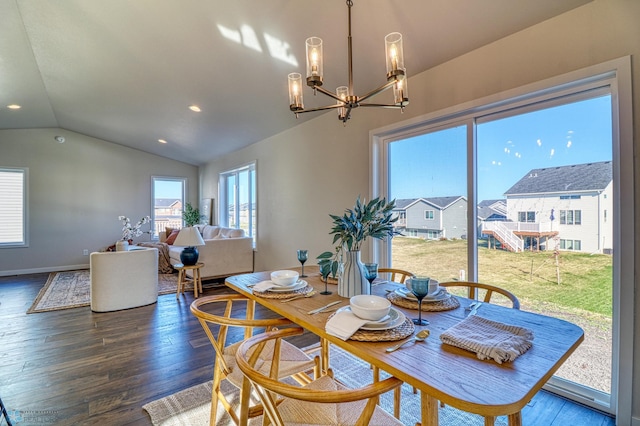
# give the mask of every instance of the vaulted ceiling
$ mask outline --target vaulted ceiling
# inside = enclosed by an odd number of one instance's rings
[[[347,8],[344,0],[54,0],[0,0],[0,129],[57,127],[196,165],[270,137],[313,117],[317,113],[303,114],[297,120],[288,108],[287,74],[296,71],[305,74],[305,38],[316,35],[324,40],[325,87],[330,90],[347,83]],[[385,82],[384,35],[394,31],[403,32],[405,61],[409,77],[470,51],[591,1],[583,0],[353,0],[354,81],[356,94],[362,95]],[[323,96],[313,97],[310,88],[305,89],[305,107],[324,105],[333,101]],[[202,109],[197,114],[187,108],[195,104]],[[20,110],[5,107],[10,104],[21,105]]]

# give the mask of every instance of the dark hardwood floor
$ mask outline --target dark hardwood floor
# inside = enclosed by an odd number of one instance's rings
[[[160,296],[156,305],[109,313],[94,313],[87,307],[33,314],[25,314],[48,277],[46,273],[0,278],[0,397],[12,416],[19,416],[16,425],[60,424],[65,425],[151,425],[150,419],[141,407],[146,403],[212,379],[213,351],[199,324],[188,310],[193,297],[191,292],[177,301],[173,294]],[[540,392],[523,411],[523,424],[532,426],[567,425],[615,425],[614,419],[546,392]],[[306,333],[293,343],[302,347],[318,341],[315,336]],[[229,292],[224,286],[205,287],[205,295]],[[258,315],[265,317],[273,316],[270,311],[261,309]],[[0,417],[0,425],[6,424]]]

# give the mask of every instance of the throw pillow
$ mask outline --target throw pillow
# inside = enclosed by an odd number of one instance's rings
[[[173,245],[179,233],[179,230],[175,230],[175,228],[170,234],[165,241],[165,243],[169,245]]]

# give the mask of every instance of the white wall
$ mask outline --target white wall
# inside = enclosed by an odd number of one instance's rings
[[[308,248],[312,257],[331,247],[328,213],[340,214],[345,207],[351,207],[358,194],[369,196],[369,130],[450,107],[620,57],[632,55],[633,80],[640,88],[640,0],[596,0],[591,3],[491,44],[413,77],[409,81],[411,103],[403,115],[388,110],[378,111],[367,109],[355,110],[347,126],[343,127],[332,112],[211,163],[201,169],[201,181],[209,184],[203,187],[203,197],[216,197],[217,173],[252,160],[258,160],[258,243],[256,257],[256,270],[296,265],[295,248]],[[640,128],[640,95],[633,99],[635,129]],[[424,43],[426,53],[433,41],[411,40],[411,34],[406,34],[406,43]],[[639,205],[640,177],[636,177],[636,212]],[[634,415],[640,418],[640,397],[635,397]],[[633,393],[640,396],[640,382],[636,373]],[[640,138],[636,135],[633,141],[624,139],[621,143],[637,145]],[[640,338],[636,338],[636,353],[640,353]],[[640,330],[640,316],[636,315],[636,330]],[[409,74],[411,58],[406,58]],[[640,302],[636,295],[636,312]]]
[[[189,179],[189,201],[198,206],[198,168],[194,166],[60,129],[38,129],[34,130],[0,130],[0,166],[27,167],[29,171],[29,248],[0,248],[0,276],[34,272],[43,272],[88,267],[89,257],[82,254],[84,248],[91,252],[113,244],[121,235],[122,224],[117,217],[121,215],[129,216],[134,223],[144,215],[151,215],[151,177],[155,175],[185,177]],[[67,140],[62,145],[53,140],[55,135],[63,135]],[[135,241],[148,241],[149,236],[140,237]]]

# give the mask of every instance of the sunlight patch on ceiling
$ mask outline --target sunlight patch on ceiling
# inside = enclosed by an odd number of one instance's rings
[[[259,52],[263,51],[260,41],[256,33],[249,25],[243,25],[238,29],[233,29],[217,23],[218,29],[223,37],[236,43],[243,45],[248,48]],[[296,67],[298,66],[298,62],[293,54],[289,53],[290,46],[288,43],[266,33],[264,33],[264,40],[270,55],[274,58]]]
[[[262,52],[262,49],[258,40],[258,38],[254,30],[249,26],[245,24],[241,26],[239,30],[232,29],[219,24],[216,24],[219,30],[223,37],[242,45],[255,51]]]
[[[266,33],[265,32],[264,36],[269,52],[273,58],[278,59],[291,65],[297,68],[298,63],[294,55],[288,52],[290,46],[288,43],[281,40]]]

